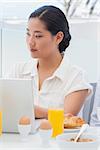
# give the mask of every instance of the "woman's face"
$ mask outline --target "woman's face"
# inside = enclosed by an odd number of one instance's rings
[[[37,18],[31,18],[28,22],[27,33],[27,35],[26,39],[28,47],[31,53],[31,56],[34,58],[46,58],[48,57],[57,51],[58,51],[58,45],[57,41],[56,36],[52,36],[52,34],[47,30],[45,25],[42,21]]]

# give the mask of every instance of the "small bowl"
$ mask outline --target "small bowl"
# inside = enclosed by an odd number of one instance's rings
[[[75,150],[85,150],[86,149],[97,150],[97,149],[99,145],[99,143],[98,136],[96,135],[84,133],[81,137],[82,138],[86,138],[93,139],[93,141],[89,142],[78,142],[68,141],[72,138],[75,138],[77,134],[73,133],[64,133],[60,135],[59,134],[56,138],[56,141],[61,149],[64,150],[66,149],[64,148],[68,148],[72,150],[73,150],[77,149]]]
[[[25,125],[18,124],[18,132],[20,133],[21,137],[26,138],[29,134],[31,131],[31,124]]]

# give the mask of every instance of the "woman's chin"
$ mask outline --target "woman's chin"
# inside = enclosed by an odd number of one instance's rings
[[[39,58],[38,55],[36,55],[31,53],[31,57],[34,58]]]

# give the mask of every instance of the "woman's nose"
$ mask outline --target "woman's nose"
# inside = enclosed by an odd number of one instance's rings
[[[32,37],[30,37],[29,40],[29,45],[34,46],[35,44],[35,39]]]

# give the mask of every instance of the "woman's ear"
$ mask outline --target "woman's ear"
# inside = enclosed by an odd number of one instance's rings
[[[56,35],[56,44],[59,45],[59,43],[63,40],[64,34],[62,31],[59,31]]]

